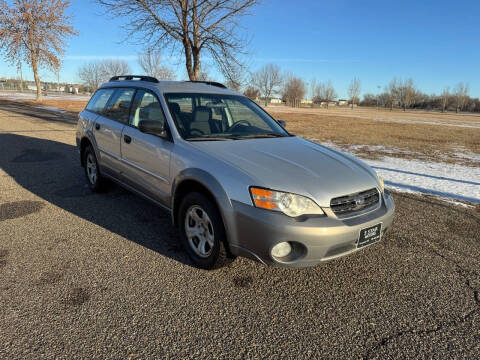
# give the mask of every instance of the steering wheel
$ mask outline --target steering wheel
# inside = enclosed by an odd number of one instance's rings
[[[250,122],[246,120],[240,120],[236,122],[230,126],[227,130],[229,132],[236,127],[240,125],[245,124],[248,126],[252,126]]]
[[[194,128],[192,130],[191,128],[189,132],[190,134],[191,135],[205,135],[205,134],[202,130]],[[197,134],[194,134],[195,133]]]

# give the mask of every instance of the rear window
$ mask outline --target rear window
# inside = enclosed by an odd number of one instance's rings
[[[100,89],[93,95],[86,107],[86,111],[87,110],[98,113],[102,112],[102,111],[105,107],[114,91],[114,89]]]

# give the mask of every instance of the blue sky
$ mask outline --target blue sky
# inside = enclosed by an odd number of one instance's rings
[[[460,81],[469,82],[471,96],[480,97],[480,26],[478,20],[480,13],[480,1],[406,0],[401,1],[387,0],[307,0],[301,1],[281,0],[273,1],[263,0],[261,5],[252,10],[252,15],[243,19],[241,24],[250,38],[248,64],[252,71],[266,63],[277,63],[283,70],[293,72],[309,83],[314,76],[319,81],[332,80],[340,97],[345,97],[350,80],[356,75],[362,81],[362,93],[378,91],[378,86],[384,87],[394,77],[403,78],[412,77],[419,88],[427,93],[440,92],[445,85],[453,87]],[[69,11],[80,36],[70,39],[61,73],[61,81],[73,82],[78,81],[76,74],[79,66],[88,61],[104,58],[120,58],[128,61],[135,72],[140,72],[135,58],[143,47],[125,43],[121,19],[111,20],[92,0],[73,0]],[[165,63],[174,68],[179,79],[187,78],[181,59],[172,57],[165,51]],[[16,69],[2,60],[0,64],[0,76],[16,76]],[[42,79],[53,81],[55,77],[46,70],[41,70]],[[25,64],[23,70],[25,78],[33,78]],[[221,79],[212,66],[208,66],[210,74]]]

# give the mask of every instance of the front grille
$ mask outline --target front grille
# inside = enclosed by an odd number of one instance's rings
[[[333,212],[337,215],[343,215],[355,213],[374,206],[377,205],[380,199],[378,191],[376,188],[374,188],[365,191],[335,198],[331,199],[330,206]]]

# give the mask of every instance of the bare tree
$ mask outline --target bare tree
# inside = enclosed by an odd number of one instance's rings
[[[442,113],[443,111],[444,113],[448,106],[448,102],[450,97],[450,89],[449,87],[445,87],[442,92],[441,97],[441,99]]]
[[[251,86],[248,86],[246,90],[244,91],[244,95],[251,99],[251,100],[255,100],[259,98],[260,96],[261,95],[259,90]]]
[[[328,82],[324,83],[319,83],[315,91],[315,96],[313,100],[316,103],[322,102],[326,102],[327,110],[329,106],[329,103],[333,101],[337,98],[337,94],[335,90],[331,81],[330,79]]]
[[[95,61],[83,65],[78,69],[77,75],[81,82],[92,92],[96,90],[105,80],[101,62]]]
[[[226,84],[228,88],[238,92],[240,92],[243,86],[244,86],[245,80],[244,74],[241,70],[240,68],[233,68],[232,71],[231,76],[230,76],[225,80],[227,80]]]
[[[210,77],[207,71],[201,70],[198,75],[198,79],[196,80],[203,81],[209,81],[210,79]]]
[[[315,77],[314,76],[311,80],[310,85],[310,98],[312,101],[311,107],[312,106],[313,108],[314,104],[314,100],[315,94],[317,87],[317,81]]]
[[[459,82],[456,87],[454,91],[454,95],[456,107],[456,111],[458,114],[458,112],[463,110],[469,98],[469,85],[462,82]]]
[[[354,108],[354,104],[359,101],[359,99],[361,88],[361,83],[359,79],[355,77],[354,77],[351,82],[349,86],[348,92],[350,100],[352,105],[352,109]]]
[[[229,89],[234,90],[232,91],[240,92],[241,90],[242,85],[240,81],[233,79],[228,79],[226,85]]]
[[[377,106],[382,106],[385,108],[390,105],[390,101],[391,97],[389,92],[384,91],[383,93],[377,95]]]
[[[398,80],[395,78],[393,79],[392,79],[385,91],[389,96],[389,97],[388,101],[390,106],[390,110],[393,110],[394,103],[398,101],[399,93],[398,95],[399,89],[399,84]]]
[[[42,97],[39,67],[45,66],[53,70],[59,67],[60,57],[64,53],[65,43],[68,36],[77,34],[70,24],[71,18],[64,13],[70,4],[69,0],[15,0],[10,8],[5,0],[0,0],[0,45],[8,61],[15,65],[22,60],[28,63],[32,69],[37,89],[36,101],[41,101]]]
[[[306,92],[306,88],[305,84],[301,78],[297,77],[292,74],[286,75],[286,79],[282,91],[282,96],[287,103],[294,107],[298,107],[304,97]]]
[[[282,84],[282,76],[280,72],[278,65],[272,64],[267,64],[251,75],[251,82],[253,86],[259,89],[265,101],[265,107],[268,103],[268,100],[273,94],[277,92]]]
[[[415,98],[416,92],[414,84],[412,79],[410,78],[407,79],[403,81],[399,81],[396,90],[398,96],[398,100],[399,100],[404,111],[406,111],[406,108],[410,106],[414,100]]]
[[[162,57],[160,51],[155,51],[151,49],[147,49],[145,53],[138,55],[138,62],[143,71],[148,75],[162,80],[175,80],[176,76],[173,70],[167,67],[162,65]]]
[[[79,68],[77,75],[81,82],[92,91],[94,91],[103,83],[108,81],[111,77],[116,76],[131,74],[131,69],[128,63],[123,60],[107,59],[102,61],[95,61],[85,64]]]
[[[241,64],[237,56],[243,53],[245,42],[238,36],[238,19],[247,13],[250,8],[257,3],[257,0],[96,0],[107,9],[109,14],[125,17],[129,19],[126,26],[129,36],[151,47],[157,47],[162,46],[176,51],[179,47],[185,57],[185,65],[190,80],[198,80],[200,75],[202,50],[207,52],[214,61],[222,73],[228,78],[232,68]]]
[[[126,75],[131,73],[131,69],[129,65],[125,60],[111,59],[107,59],[102,61],[100,65],[101,67],[102,75],[105,82],[110,78],[114,76]]]

